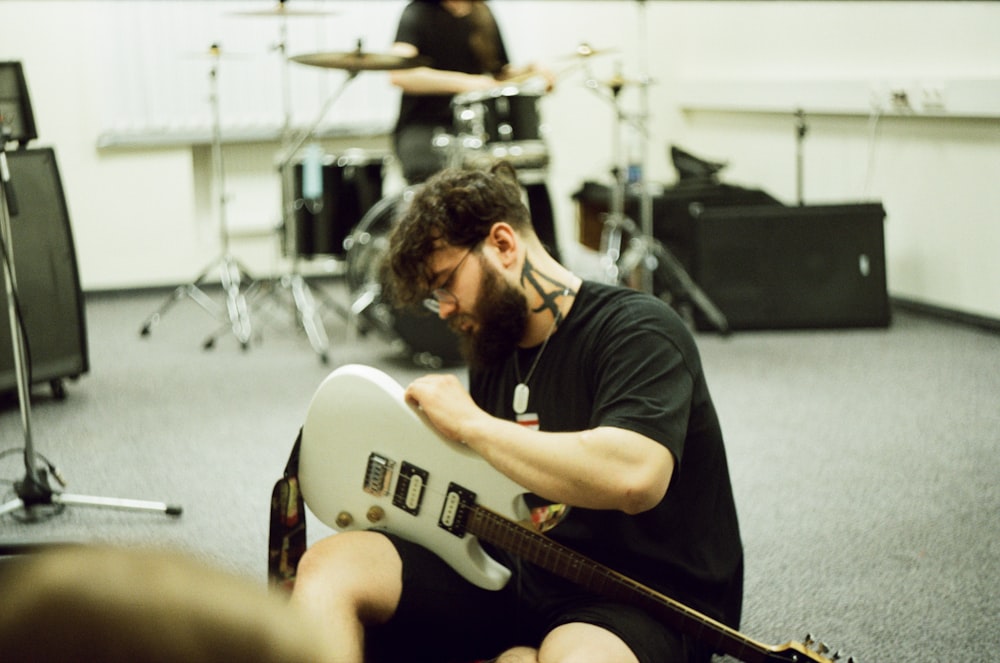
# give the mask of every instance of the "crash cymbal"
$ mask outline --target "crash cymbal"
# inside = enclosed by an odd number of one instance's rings
[[[283,1],[269,9],[255,10],[250,10],[231,12],[232,15],[250,17],[314,17],[335,15],[337,13],[326,10],[304,9],[291,9],[286,2]]]
[[[618,52],[617,48],[595,49],[585,42],[583,42],[578,46],[574,52],[560,56],[556,59],[562,60],[575,59],[584,59],[595,56],[608,54]]]
[[[423,65],[423,60],[419,58],[410,58],[389,54],[372,53],[357,50],[346,52],[326,52],[306,54],[291,57],[292,61],[312,66],[353,71],[372,70],[395,70],[412,68]]]

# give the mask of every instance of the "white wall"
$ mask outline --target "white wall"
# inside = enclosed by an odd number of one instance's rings
[[[557,89],[541,103],[552,161],[549,182],[564,247],[573,248],[577,223],[572,195],[586,179],[606,179],[612,158],[612,107],[584,83],[588,78],[605,81],[618,71],[633,81],[647,75],[651,138],[647,171],[653,180],[669,183],[675,177],[666,155],[670,143],[730,164],[722,176],[728,183],[761,188],[791,204],[796,198],[794,109],[805,109],[809,130],[804,143],[804,194],[807,203],[881,200],[887,209],[886,237],[891,294],[1000,319],[1000,101],[1000,2],[783,2],[491,0],[515,60],[540,60],[561,71],[580,42],[617,50],[562,73]],[[233,252],[257,274],[278,273],[287,268],[273,230],[279,221],[281,184],[274,168],[281,144],[261,137],[276,134],[283,120],[282,66],[273,49],[279,38],[278,19],[235,17],[234,11],[273,7],[263,0],[201,2],[158,0],[5,0],[0,3],[0,58],[24,62],[42,144],[57,149],[85,290],[182,283],[191,279],[220,252],[216,189],[212,186],[207,99],[210,62],[197,57],[215,40],[242,58],[220,60],[219,90],[227,137],[240,140],[226,146],[227,208]],[[333,10],[336,17],[290,20],[289,52],[349,50],[361,38],[367,51],[387,49],[403,0],[293,0],[289,6]],[[363,72],[322,122],[327,149],[387,147],[383,129],[394,113],[396,95],[382,72]],[[291,82],[295,125],[308,126],[347,75],[294,64]],[[627,112],[641,111],[640,87],[632,84],[621,96]],[[888,104],[890,92],[907,91],[910,107],[901,109]],[[399,188],[392,173],[386,187]]]

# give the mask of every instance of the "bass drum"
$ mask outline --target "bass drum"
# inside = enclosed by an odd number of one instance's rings
[[[346,280],[351,293],[352,309],[371,328],[403,342],[417,364],[434,368],[461,363],[462,359],[457,337],[443,320],[429,312],[400,309],[390,303],[386,287],[384,260],[388,249],[389,235],[406,205],[412,197],[412,188],[382,199],[368,211],[345,242],[347,253]]]

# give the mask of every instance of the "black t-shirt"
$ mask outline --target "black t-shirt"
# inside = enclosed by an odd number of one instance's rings
[[[662,301],[637,291],[585,281],[566,319],[551,338],[531,378],[528,414],[537,414],[539,430],[555,432],[584,430],[600,426],[613,426],[640,433],[668,447],[677,464],[665,498],[653,509],[636,515],[575,507],[548,536],[622,573],[729,625],[738,625],[742,599],[742,547],[721,429],[692,335],[672,309]],[[515,420],[511,396],[518,380],[513,357],[500,367],[470,373],[470,393],[481,407],[499,417]],[[539,348],[519,351],[518,365],[523,376],[533,362]]]
[[[395,41],[414,45],[429,68],[473,74],[497,74],[509,61],[503,41],[494,21],[489,22],[486,38],[495,40],[497,51],[497,61],[491,66],[481,62],[471,43],[471,38],[476,29],[476,22],[471,15],[456,17],[436,1],[416,0],[405,7],[398,25]],[[415,124],[420,124],[441,127],[450,131],[453,123],[451,104],[453,95],[409,95],[404,93],[401,98],[400,112],[397,122],[397,129]]]

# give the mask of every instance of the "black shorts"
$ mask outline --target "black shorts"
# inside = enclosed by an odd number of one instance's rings
[[[513,576],[506,586],[498,591],[484,590],[466,581],[437,556],[420,546],[388,534],[403,560],[403,593],[396,613],[388,623],[368,628],[366,635],[366,660],[378,663],[427,663],[468,662],[492,658],[513,646],[538,647],[546,634],[562,624],[582,622],[604,628],[622,639],[633,651],[641,663],[707,663],[711,656],[697,651],[695,644],[664,626],[640,609],[598,597],[529,564],[512,563]]]

